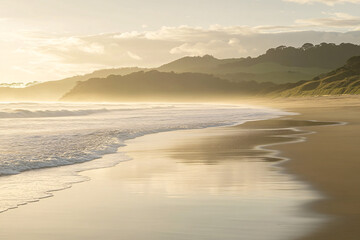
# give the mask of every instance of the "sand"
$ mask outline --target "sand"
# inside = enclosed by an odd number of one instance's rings
[[[131,140],[125,150],[134,160],[121,163],[115,167],[84,172],[91,180],[74,186],[70,189],[54,193],[54,197],[20,207],[0,214],[0,239],[128,239],[267,239],[307,239],[342,239],[351,240],[360,238],[360,177],[359,173],[360,113],[359,98],[340,98],[307,99],[286,101],[274,100],[274,106],[301,113],[301,115],[274,120],[253,122],[235,127],[206,129],[155,134]],[[306,142],[298,141],[302,136],[295,136],[292,127],[317,133],[306,136]],[[291,141],[297,143],[267,146],[267,149],[280,150],[279,154],[254,147],[260,145]],[[315,120],[327,122],[342,121],[346,125],[327,126],[302,120]],[[281,162],[282,157],[291,159]],[[302,103],[310,104],[306,108]]]
[[[330,128],[310,127],[305,129],[318,132],[309,136],[306,142],[290,145],[277,146],[276,149],[280,150],[283,156],[289,157],[292,160],[287,162],[284,165],[289,172],[297,175],[300,179],[310,183],[316,189],[325,195],[325,199],[316,202],[310,205],[310,208],[317,212],[323,213],[333,217],[333,221],[325,226],[320,230],[309,236],[301,238],[308,240],[322,239],[326,240],[339,239],[355,240],[360,238],[360,162],[360,107],[326,107],[315,109],[297,109],[296,111],[303,113],[296,119],[302,119],[310,117],[323,121],[333,121],[337,120],[349,122],[345,125]]]
[[[289,173],[296,175],[301,180],[310,183],[312,187],[323,194],[325,198],[319,201],[313,203],[308,206],[311,210],[331,216],[333,220],[312,234],[299,238],[306,240],[331,240],[340,239],[353,240],[360,239],[360,152],[360,96],[352,95],[354,96],[338,96],[314,97],[283,99],[275,99],[267,106],[273,106],[300,113],[300,116],[297,116],[293,119],[304,120],[315,119],[321,121],[340,121],[347,124],[330,128],[316,127],[311,127],[301,128],[307,130],[314,131],[317,133],[307,136],[307,140],[301,143],[286,145],[279,145],[275,148],[280,150],[282,156],[292,159],[284,163],[283,165]]]

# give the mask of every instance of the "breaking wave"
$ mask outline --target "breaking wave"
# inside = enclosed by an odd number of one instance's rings
[[[44,110],[32,111],[24,109],[18,109],[0,112],[0,118],[32,118],[53,117],[57,117],[78,116],[85,116],[93,114],[108,112],[110,110],[103,108],[105,109],[100,109],[78,110],[54,110],[56,111],[48,110]]]

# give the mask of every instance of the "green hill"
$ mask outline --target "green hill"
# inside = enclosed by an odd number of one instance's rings
[[[216,74],[218,77],[229,80],[234,81],[238,81],[251,80],[259,82],[272,82],[280,84],[290,82],[296,82],[302,80],[306,80],[311,79],[320,74],[330,71],[329,69],[316,68],[290,67],[270,62],[258,63],[260,64],[251,65],[246,67],[242,66],[238,66],[236,71],[241,71],[239,72],[230,72],[223,74]]]
[[[279,64],[283,66],[306,68],[313,68],[332,69],[340,67],[344,65],[348,59],[354,56],[360,55],[360,45],[345,43],[337,45],[333,43],[322,43],[318,45],[314,45],[310,43],[306,43],[300,48],[281,46],[269,49],[266,53],[255,58],[240,59],[234,62],[224,64],[220,67],[230,69],[235,68],[252,66],[257,64],[270,62]]]
[[[306,96],[313,95],[311,96],[326,95],[351,94],[360,94],[360,56],[356,56],[349,59],[346,64],[342,67],[334,71],[322,75],[317,77],[310,81],[301,82],[296,84],[296,85],[284,90],[276,92],[277,95],[286,97],[293,96]]]
[[[97,101],[195,101],[204,100],[209,101],[258,94],[263,91],[266,92],[275,85],[271,83],[258,83],[253,81],[233,82],[221,79],[209,74],[197,73],[172,73],[160,72],[155,70],[147,72],[138,72],[123,76],[118,76],[112,75],[106,78],[96,78],[81,82],[61,99],[65,101],[86,101],[90,102]]]
[[[360,45],[348,44],[342,44],[338,45],[323,43],[318,45],[306,44],[299,48],[281,46],[273,49],[269,49],[266,53],[255,58],[222,59],[218,59],[208,55],[201,57],[185,57],[156,68],[155,70],[162,72],[185,73],[202,73],[201,78],[206,75],[209,81],[216,78],[219,81],[224,81],[224,86],[230,82],[242,85],[246,94],[253,93],[257,94],[267,92],[271,89],[280,92],[280,90],[288,90],[303,84],[308,85],[303,89],[281,94],[285,95],[302,94],[322,94],[333,93],[337,91],[341,92],[340,87],[333,84],[327,85],[326,92],[324,89],[311,93],[314,89],[309,86],[318,86],[310,81],[313,85],[305,81],[327,72],[335,68],[345,64],[347,59],[355,55],[360,55]],[[78,82],[82,82],[92,78],[104,78],[110,75],[125,75],[140,71],[150,71],[155,69],[144,69],[135,67],[133,68],[127,68],[107,69],[96,71],[92,73],[56,81],[52,81],[36,84],[23,88],[0,87],[0,101],[56,101],[77,86]],[[202,83],[205,90],[208,83],[204,80]],[[259,91],[250,90],[256,86],[260,87]],[[168,84],[166,79],[162,79],[164,85]],[[353,81],[353,79],[347,79],[346,81]],[[348,93],[351,90],[343,90]],[[179,75],[182,77],[189,75]],[[275,87],[275,83],[280,86]],[[180,86],[174,83],[174,86]]]
[[[155,69],[161,72],[174,72],[178,73],[189,72],[210,73],[212,73],[213,69],[217,68],[219,65],[224,63],[224,61],[232,61],[230,60],[224,60],[218,59],[210,55],[205,55],[201,57],[200,56],[190,57],[189,56],[178,59],[169,63],[163,65]]]
[[[255,58],[223,59],[218,59],[208,55],[201,57],[185,57],[169,63],[157,68],[157,71],[182,73],[185,72],[195,72],[212,74],[221,78],[233,81],[241,81],[252,80],[260,82],[270,81],[276,83],[280,83],[294,82],[311,79],[320,74],[328,72],[333,69],[341,66],[345,64],[346,60],[355,55],[360,55],[360,45],[351,44],[345,43],[338,45],[330,43],[323,43],[316,45],[307,43],[299,48],[282,46],[275,48],[269,49],[266,53]]]
[[[260,82],[266,82],[268,81],[276,83],[297,82],[295,81],[310,79],[322,73],[330,71],[330,68],[310,67],[287,66],[274,62],[261,62],[253,64],[245,64],[250,59],[218,59],[208,55],[201,57],[185,57],[164,65],[155,69],[162,72],[173,72],[177,73],[194,72],[212,74],[226,80],[237,81],[245,81],[252,80]],[[238,64],[240,62],[244,62],[244,64]]]
[[[210,74],[198,73],[186,73],[160,72],[155,70],[146,72],[138,72],[123,76],[118,76],[112,75],[106,78],[94,78],[80,83],[60,100],[71,101],[203,101],[201,100],[210,101],[233,99],[246,96],[283,96],[281,97],[312,95],[351,94],[360,94],[360,56],[350,58],[344,66],[326,74],[323,74],[309,81],[301,81],[294,83],[276,84],[269,82],[261,83],[254,81],[233,81],[225,80]]]

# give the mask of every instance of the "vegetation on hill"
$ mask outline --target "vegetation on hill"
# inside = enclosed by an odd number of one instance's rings
[[[345,43],[338,45],[330,43],[323,43],[316,45],[306,43],[300,48],[281,46],[275,48],[269,49],[266,53],[255,58],[225,59],[217,59],[209,55],[201,57],[185,57],[159,67],[157,70],[168,72],[172,71],[177,73],[188,72],[196,72],[212,74],[221,78],[233,81],[244,81],[253,80],[259,82],[264,82],[268,81],[280,84],[290,82],[296,82],[302,80],[309,80],[319,75],[330,71],[345,64],[346,60],[355,55],[360,55],[360,45]]]
[[[205,100],[207,101],[233,99],[245,96],[281,96],[285,97],[292,96],[315,95],[348,94],[360,94],[360,56],[350,58],[344,66],[326,74],[317,77],[309,81],[300,81],[295,83],[275,84],[270,82],[262,83],[254,81],[233,81],[225,80],[209,74],[197,73],[186,73],[160,72],[155,70],[146,72],[138,72],[123,76],[118,76],[112,75],[106,78],[96,78],[80,83],[62,98],[62,100],[69,101],[192,101]]]
[[[123,76],[116,75],[112,75],[106,78],[96,78],[81,82],[61,99],[67,101],[189,101],[206,100],[208,101],[257,94],[275,86],[275,84],[269,83],[258,83],[253,81],[233,82],[221,79],[208,74],[196,73],[187,73],[161,72],[154,70],[147,72],[138,72]]]
[[[237,81],[251,80],[259,82],[273,82],[279,84],[291,82],[295,82],[303,80],[308,80],[322,73],[330,71],[325,69],[319,68],[312,68],[290,67],[284,66],[277,63],[267,62],[269,63],[261,63],[253,65],[247,67],[239,66],[238,69],[241,72],[231,72],[224,74],[216,74],[218,77],[229,80],[233,81]]]
[[[56,101],[62,99],[84,100],[89,101],[89,97],[95,97],[94,101],[101,101],[100,96],[119,100],[135,96],[139,99],[146,100],[155,98],[159,99],[175,99],[188,97],[190,102],[193,98],[202,98],[206,96],[245,95],[257,95],[270,93],[274,96],[316,95],[339,94],[358,94],[359,82],[358,66],[356,57],[349,60],[345,66],[326,74],[333,65],[337,67],[346,63],[346,59],[356,55],[360,55],[360,45],[348,44],[337,45],[324,43],[317,45],[307,43],[300,48],[282,46],[269,50],[264,54],[255,58],[227,59],[217,59],[209,55],[201,57],[185,57],[164,65],[156,69],[126,68],[107,69],[96,71],[92,73],[60,80],[34,84],[23,88],[0,87],[0,101]]]
[[[353,94],[360,94],[360,56],[356,56],[351,58],[350,58],[344,66],[328,73],[317,77],[312,80],[298,83],[294,86],[284,90],[280,91],[275,91],[276,95],[287,97],[292,96],[306,96],[310,95],[314,96],[325,95]]]
[[[287,66],[274,62],[261,62],[254,64],[246,64],[247,60],[253,58],[243,59],[245,58],[237,59],[218,59],[208,55],[201,57],[185,57],[164,65],[156,69],[156,70],[164,72],[174,72],[179,73],[190,72],[194,72],[212,74],[226,80],[237,81],[246,81],[251,80],[260,82],[264,82],[268,81],[276,83],[297,82],[295,81],[310,79],[322,73],[330,71],[328,68],[310,67],[301,67]]]
[[[227,61],[229,60],[224,60],[218,59],[210,55],[205,55],[201,57],[199,56],[189,57],[191,56],[184,57],[163,65],[157,68],[156,70],[163,72],[174,72],[178,73],[187,72],[192,72],[209,73],[215,68],[221,64],[224,62],[222,61]]]
[[[220,67],[225,68],[229,68],[250,66],[262,63],[271,62],[280,64],[280,65],[292,67],[332,69],[340,67],[345,64],[347,60],[353,56],[360,55],[360,45],[358,45],[347,43],[343,43],[339,45],[332,43],[322,43],[318,45],[314,45],[310,43],[306,43],[300,48],[281,46],[269,49],[266,53],[255,58],[251,58],[241,59],[235,62],[225,64]]]

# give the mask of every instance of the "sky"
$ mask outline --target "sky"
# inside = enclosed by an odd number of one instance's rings
[[[194,56],[210,54],[218,58],[228,58],[254,56],[262,55],[267,49],[282,45],[299,47],[306,42],[317,44],[323,42],[331,42],[335,43],[348,42],[360,44],[360,0],[205,0],[134,0],[130,1],[114,0],[0,0],[0,83],[43,81],[56,80],[71,76],[88,73],[97,69],[134,66],[147,67],[154,67],[185,56]]]

